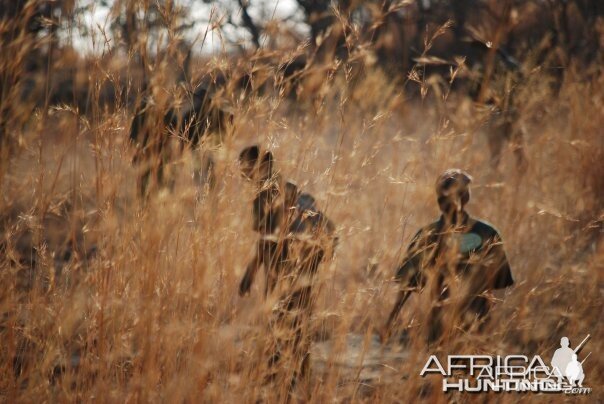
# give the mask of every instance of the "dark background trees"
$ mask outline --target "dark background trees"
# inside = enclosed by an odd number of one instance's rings
[[[10,94],[22,96],[30,91],[23,78],[30,72],[47,73],[46,81],[52,81],[53,68],[49,69],[65,49],[84,55],[90,52],[93,35],[97,37],[94,51],[107,57],[126,56],[131,66],[142,67],[143,75],[167,62],[176,70],[177,81],[189,81],[191,59],[221,52],[248,64],[255,60],[269,61],[282,73],[290,76],[310,65],[333,67],[343,64],[366,64],[367,60],[397,81],[404,82],[413,69],[424,77],[432,72],[445,75],[463,57],[467,66],[476,67],[488,75],[499,64],[512,70],[523,64],[538,67],[559,79],[572,63],[584,66],[602,58],[602,42],[604,3],[597,0],[535,0],[531,1],[461,0],[334,0],[330,1],[294,0],[277,2],[262,0],[184,0],[176,1],[104,0],[99,2],[67,0],[5,1],[0,2],[1,38],[2,54],[15,56],[4,58],[0,70],[0,129],[11,119],[10,107],[6,101]],[[51,93],[47,98],[63,102],[67,95],[53,97]],[[56,85],[49,85],[50,92],[59,91]],[[289,54],[290,60],[284,60],[279,54]]]

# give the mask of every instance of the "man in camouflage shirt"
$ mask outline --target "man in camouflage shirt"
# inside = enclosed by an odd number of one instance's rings
[[[332,255],[335,246],[334,227],[331,221],[316,208],[315,201],[311,194],[301,193],[293,182],[284,182],[281,177],[274,169],[274,161],[270,151],[261,152],[259,146],[249,146],[240,153],[239,161],[243,176],[254,183],[256,194],[253,204],[253,229],[260,234],[255,255],[248,265],[239,287],[240,296],[248,294],[258,269],[265,267],[265,297],[270,296],[276,297],[272,318],[269,325],[273,337],[267,349],[270,358],[271,378],[281,377],[292,389],[299,377],[308,377],[310,341],[309,321],[314,299],[313,294],[316,273],[321,262]]]
[[[446,170],[438,179],[436,185],[437,200],[442,214],[439,220],[420,229],[414,237],[402,262],[394,277],[401,286],[396,303],[389,317],[386,328],[387,334],[395,319],[412,292],[419,291],[427,293],[432,304],[425,328],[428,343],[434,343],[447,336],[457,327],[468,329],[474,324],[484,322],[490,309],[490,303],[487,295],[491,290],[507,288],[514,283],[509,265],[499,233],[490,225],[469,215],[465,210],[465,205],[469,202],[471,177],[466,173],[457,169]],[[445,330],[445,324],[450,324],[449,328]]]

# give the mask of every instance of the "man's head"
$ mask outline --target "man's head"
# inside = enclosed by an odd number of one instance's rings
[[[436,182],[436,190],[438,203],[441,211],[448,216],[462,211],[470,198],[470,189],[469,185],[472,181],[472,177],[465,172],[459,169],[449,169],[442,173],[438,178]]]
[[[569,346],[569,341],[567,337],[562,337],[560,343],[561,347],[565,347],[565,348]]]
[[[261,152],[260,147],[256,145],[245,147],[240,153],[239,158],[240,167],[243,177],[251,181],[263,181],[271,177],[273,173],[274,160],[271,152],[267,151]]]
[[[572,354],[572,361],[578,361],[578,358],[577,354]]]

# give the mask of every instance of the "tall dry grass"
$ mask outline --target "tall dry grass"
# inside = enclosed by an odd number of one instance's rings
[[[213,190],[201,187],[193,180],[194,159],[189,151],[169,164],[173,187],[159,190],[143,203],[137,196],[136,175],[128,133],[132,113],[121,103],[109,111],[98,101],[100,84],[127,71],[104,72],[100,66],[93,70],[88,114],[63,105],[45,112],[40,109],[27,120],[2,174],[0,290],[0,397],[5,402],[78,401],[255,402],[260,399],[271,402],[283,397],[284,386],[262,385],[266,362],[261,350],[270,336],[265,332],[271,306],[262,299],[260,279],[249,297],[238,298],[237,286],[257,236],[250,228],[252,191],[239,175],[235,160],[241,148],[255,142],[272,149],[282,174],[316,196],[319,205],[337,225],[340,243],[332,261],[323,263],[318,276],[319,294],[312,320],[316,331],[313,373],[309,384],[297,388],[294,396],[318,402],[340,401],[431,402],[490,400],[515,403],[517,395],[443,395],[438,380],[422,379],[418,374],[430,353],[414,333],[404,360],[393,360],[401,349],[393,340],[383,349],[381,365],[362,366],[363,356],[378,356],[371,338],[383,324],[395,298],[394,271],[414,231],[439,215],[432,182],[447,167],[461,167],[476,178],[469,212],[496,225],[503,236],[516,284],[494,310],[487,331],[461,336],[438,352],[542,355],[548,359],[564,334],[576,343],[590,332],[589,350],[594,352],[584,366],[592,396],[578,400],[601,399],[604,373],[602,319],[604,187],[604,78],[599,67],[586,79],[584,67],[576,65],[566,73],[559,94],[554,94],[545,75],[535,74],[523,86],[518,103],[529,167],[524,176],[517,172],[509,146],[498,171],[491,168],[484,130],[476,130],[476,112],[466,94],[454,93],[446,100],[448,116],[432,102],[411,99],[378,70],[369,67],[353,86],[342,71],[322,83],[311,102],[296,101],[286,93],[270,91],[228,101],[235,111],[234,131],[214,153],[217,183]],[[401,329],[421,322],[421,299],[410,300],[399,321]],[[198,59],[192,67],[200,74],[212,64]],[[318,347],[329,343],[333,350],[319,361]],[[360,343],[351,352],[349,336],[358,335]],[[531,395],[529,399],[549,403],[551,396]],[[79,69],[92,69],[80,61]],[[455,128],[446,117],[455,117]]]

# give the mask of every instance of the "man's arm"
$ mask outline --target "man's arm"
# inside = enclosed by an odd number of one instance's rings
[[[400,285],[406,287],[399,290],[395,304],[389,316],[382,334],[382,340],[386,339],[389,335],[392,329],[393,325],[404,305],[410,296],[413,290],[408,288],[417,288],[421,282],[419,270],[418,271],[421,252],[418,248],[421,240],[421,229],[413,239],[409,247],[405,258],[402,265],[396,270],[395,279]]]
[[[514,281],[509,263],[503,246],[503,242],[500,236],[497,234],[493,241],[492,248],[490,252],[494,264],[492,268],[494,275],[492,283],[492,288],[496,290],[508,288],[514,284]]]
[[[247,266],[246,271],[240,283],[239,290],[239,295],[243,296],[248,293],[252,285],[255,278],[256,273],[263,263],[262,254],[259,253],[259,249],[257,249],[256,254]]]
[[[392,329],[392,325],[398,316],[408,298],[410,297],[411,291],[404,291],[400,290],[398,294],[396,302],[389,316],[386,324],[384,330],[382,338],[385,339],[389,336]]]

